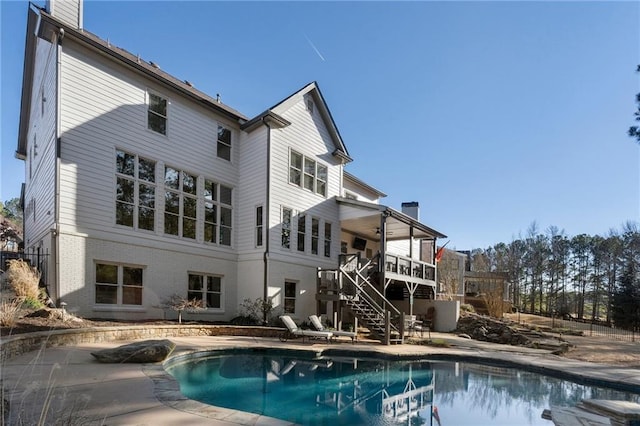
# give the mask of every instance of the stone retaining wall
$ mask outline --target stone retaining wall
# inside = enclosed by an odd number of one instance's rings
[[[271,327],[234,326],[220,325],[199,325],[165,325],[155,326],[151,325],[118,327],[102,327],[48,331],[4,337],[0,340],[0,360],[4,361],[25,353],[50,347],[122,340],[139,340],[186,336],[217,336],[221,335],[232,336],[277,337],[283,335],[284,329]]]

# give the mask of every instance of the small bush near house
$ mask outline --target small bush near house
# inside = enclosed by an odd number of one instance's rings
[[[238,325],[266,325],[276,326],[281,325],[278,317],[281,309],[275,309],[272,298],[267,298],[266,300],[259,298],[252,300],[246,297],[239,307],[239,311],[240,315],[232,320],[232,323]],[[265,316],[267,320],[266,324],[264,322]]]
[[[460,311],[462,312],[475,313],[475,311],[474,307],[470,304],[461,304],[460,307]]]
[[[0,301],[0,326],[5,327],[11,327],[15,326],[18,314],[20,312],[23,302],[20,298],[15,298],[13,299],[8,299]]]
[[[44,306],[43,302],[44,300],[43,295],[39,287],[40,273],[36,268],[32,267],[22,259],[8,261],[9,266],[5,274],[11,288],[14,292],[17,298],[22,299],[23,303],[32,308],[40,308]]]
[[[169,309],[178,312],[178,321],[180,325],[182,322],[182,314],[184,311],[191,312],[200,310],[205,309],[204,302],[201,300],[195,298],[190,300],[183,297],[177,294],[174,294],[162,302],[163,303],[159,306],[164,309]]]

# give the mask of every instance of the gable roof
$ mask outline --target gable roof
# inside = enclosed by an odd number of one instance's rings
[[[26,137],[28,129],[29,114],[32,100],[32,90],[36,44],[37,38],[42,38],[51,42],[69,37],[89,48],[113,60],[138,72],[157,83],[174,90],[200,104],[228,118],[242,122],[249,119],[241,113],[193,87],[190,83],[179,79],[163,71],[153,63],[141,59],[139,55],[135,55],[83,29],[79,30],[68,25],[52,16],[43,9],[30,4],[28,15],[23,76],[19,131],[16,157],[23,159],[26,157]]]
[[[335,147],[332,155],[341,158],[344,163],[353,161],[348,152],[333,118],[321,92],[317,82],[313,81],[295,92],[289,96],[265,111],[260,116],[270,112],[277,114],[290,106],[297,101],[301,97],[308,94],[313,97],[314,105],[318,110],[327,128]],[[254,121],[255,119],[250,120]]]

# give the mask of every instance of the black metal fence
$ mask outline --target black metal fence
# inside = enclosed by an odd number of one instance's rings
[[[568,320],[559,318],[525,315],[523,315],[522,322],[526,322],[532,324],[543,327],[547,327],[556,330],[563,330],[581,332],[583,336],[603,337],[608,339],[635,342],[640,339],[640,335],[635,331],[618,328],[614,326],[608,326],[600,322],[587,320]],[[519,314],[510,314],[509,317],[513,320],[521,322]]]
[[[37,269],[41,273],[40,284],[41,287],[47,287],[48,281],[48,260],[50,255],[49,252],[41,249],[27,249],[29,250],[17,251],[0,251],[0,269],[5,272],[8,268],[10,260],[14,260],[21,259]]]

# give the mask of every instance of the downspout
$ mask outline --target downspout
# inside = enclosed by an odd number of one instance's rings
[[[266,183],[265,205],[264,212],[265,217],[264,220],[266,226],[265,245],[265,250],[263,256],[263,301],[267,303],[268,297],[269,269],[270,232],[270,209],[271,159],[271,128],[269,122],[263,118],[263,122],[267,128],[267,142]],[[263,310],[263,321],[265,325],[268,320],[266,310]]]
[[[54,298],[56,306],[60,306],[61,301],[60,282],[61,284],[60,258],[60,177],[61,155],[61,76],[62,64],[61,60],[62,54],[62,40],[64,37],[64,30],[61,28],[56,38],[57,47],[56,52],[56,91],[55,114],[56,118],[55,149],[55,165],[54,188],[55,195],[54,218],[54,228],[52,231],[52,237],[54,240],[52,245],[54,253],[52,254],[55,267],[55,287]]]

